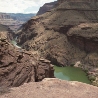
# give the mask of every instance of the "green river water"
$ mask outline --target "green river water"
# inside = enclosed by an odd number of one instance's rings
[[[89,84],[91,83],[86,74],[82,69],[75,67],[69,67],[71,66],[66,67],[62,67],[54,66],[55,72],[54,73],[55,77],[63,80],[73,81],[77,81]]]
[[[55,72],[54,73],[55,77],[63,80],[73,81],[77,81],[86,83],[90,84],[91,83],[86,74],[82,69],[74,67],[69,67],[71,66],[67,67],[62,67],[54,66]],[[12,44],[18,48],[22,48],[21,47],[17,45],[16,40],[15,42],[13,39]]]

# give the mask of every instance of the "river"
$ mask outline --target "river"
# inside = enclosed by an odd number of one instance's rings
[[[16,41],[14,40],[11,41],[11,42],[15,47],[20,48],[22,47],[18,46]]]
[[[75,67],[69,67],[71,66],[66,67],[62,67],[54,66],[55,71],[54,72],[55,77],[63,80],[73,81],[77,81],[89,84],[91,83],[86,74],[82,69]],[[21,48],[21,47],[17,45],[16,41],[13,40],[12,43],[15,47],[20,48]]]
[[[54,73],[55,77],[63,80],[73,81],[77,81],[89,84],[91,84],[91,82],[88,78],[87,75],[82,69],[75,67],[67,66],[69,67],[62,67],[54,66],[55,72]]]

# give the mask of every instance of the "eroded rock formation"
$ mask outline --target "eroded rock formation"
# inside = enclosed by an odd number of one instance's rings
[[[15,86],[19,86],[23,84],[23,83],[32,82],[30,81],[35,82],[36,82],[40,81],[46,77],[50,77],[50,78],[54,77],[54,74],[53,65],[50,64],[50,61],[46,60],[47,59],[40,58],[40,57],[37,52],[31,52],[23,50],[24,49],[14,47],[7,39],[7,33],[5,32],[0,32],[0,87],[4,86],[5,87]]]
[[[14,31],[15,31],[21,27],[23,23],[24,23],[32,17],[36,15],[34,14],[26,14],[18,13],[20,14],[8,13],[1,13],[0,11],[0,24],[1,24],[9,26],[10,29]]]

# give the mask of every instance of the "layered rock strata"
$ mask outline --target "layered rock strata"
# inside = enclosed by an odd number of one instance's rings
[[[50,78],[54,77],[54,74],[53,65],[50,64],[50,61],[46,60],[47,59],[40,58],[37,52],[31,52],[23,50],[24,49],[14,47],[7,39],[6,33],[4,32],[0,32],[0,87],[4,87],[19,86],[23,84],[24,83],[32,82],[36,82],[40,81],[45,78],[48,77],[46,78],[50,77]]]

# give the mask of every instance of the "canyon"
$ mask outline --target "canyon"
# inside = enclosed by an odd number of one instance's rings
[[[92,78],[92,76],[96,77],[94,80],[98,81],[98,72],[97,68],[98,62],[98,39],[97,41],[98,35],[98,12],[97,14],[98,8],[98,2],[95,0],[88,1],[82,0],[74,0],[76,1],[69,0],[71,1],[65,0],[63,1],[61,0],[58,1],[58,6],[53,9],[52,10],[41,15],[35,17],[30,20],[18,31],[16,35],[18,36],[18,44],[22,46],[24,49],[32,51],[38,51],[41,56],[51,61],[53,65],[64,66],[74,65],[78,62],[80,62],[79,66],[85,70],[88,71],[88,75],[89,73]],[[98,85],[98,82],[94,83],[94,85]]]
[[[37,16],[33,17],[22,25],[14,34],[14,38],[16,38],[17,44],[21,46],[22,47],[17,47],[12,44],[12,40],[11,38],[13,30],[4,25],[0,25],[0,97],[3,98],[33,98],[31,97],[38,98],[66,98],[80,98],[97,98],[98,96],[98,82],[98,12],[98,1],[96,0],[58,0],[54,6],[55,3],[49,3],[44,5],[39,11]],[[74,81],[71,81],[61,80],[54,77],[54,70],[53,66],[55,65],[63,68],[67,66],[78,67],[79,67],[84,70],[87,74],[92,85]],[[9,15],[5,16],[4,14],[3,18],[7,18],[12,21],[14,20],[11,18],[15,16],[10,17]],[[45,8],[46,10],[45,11],[41,11]],[[19,17],[15,20],[20,19]],[[50,6],[47,5],[52,5]]]
[[[3,27],[3,28],[0,32],[0,87],[10,87],[14,86],[14,87],[22,85],[24,83],[32,82],[36,82],[40,81],[45,78],[47,77],[48,78],[53,78],[54,76],[54,71],[53,66],[50,61],[49,61],[45,59],[40,57],[36,51],[35,52],[31,51],[26,51],[20,48],[18,48],[14,46],[13,45],[9,39],[8,34],[9,33],[10,33],[7,29],[1,25],[0,24],[1,29]]]

